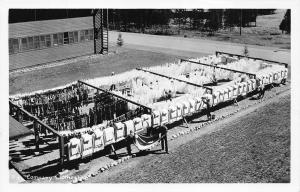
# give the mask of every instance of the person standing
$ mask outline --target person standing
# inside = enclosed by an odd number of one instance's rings
[[[203,97],[203,101],[205,105],[206,103],[207,109],[206,107],[207,118],[209,122],[212,118],[211,112],[210,99],[207,97]]]

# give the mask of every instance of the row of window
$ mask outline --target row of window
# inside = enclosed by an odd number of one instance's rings
[[[44,35],[27,37],[19,38],[10,38],[9,41],[9,53],[12,54],[26,51],[31,50],[41,49],[50,47],[54,47],[67,44],[71,44],[81,42],[93,40],[94,33],[93,29],[88,29],[86,30],[76,31]]]

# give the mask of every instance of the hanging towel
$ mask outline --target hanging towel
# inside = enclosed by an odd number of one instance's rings
[[[194,98],[195,102],[195,111],[199,112],[200,110],[201,112],[202,104],[202,99],[200,97],[196,97]]]
[[[152,126],[152,120],[151,115],[147,114],[143,114],[142,116],[141,114],[142,124],[143,128],[146,129]]]
[[[133,119],[134,124],[135,132],[138,132],[142,130],[143,129],[142,122],[141,118],[137,117]]]
[[[183,113],[182,109],[183,111],[183,107],[182,104],[178,102],[176,105],[177,116],[177,120],[178,120],[182,119]]]
[[[161,125],[165,125],[165,124],[169,123],[169,117],[168,110],[167,109],[163,109],[162,111],[161,109]]]
[[[153,111],[153,125],[154,127],[162,125],[161,124],[161,116],[159,111]]]
[[[191,98],[188,100],[190,105],[190,110],[189,108],[190,113],[194,113],[196,108],[196,101],[192,98]]]
[[[117,142],[125,138],[125,124],[121,123],[123,122],[119,122],[114,124],[115,132],[115,138],[116,142]]]
[[[94,153],[100,151],[104,149],[104,144],[103,131],[99,128],[98,128],[94,130],[93,137],[93,151]]]
[[[105,143],[106,146],[111,144],[115,142],[115,138],[114,129],[113,127],[108,127],[104,129],[104,133]]]
[[[134,124],[133,120],[129,120],[124,122],[126,132],[125,130],[126,134],[126,136],[130,135],[130,133],[134,134],[135,130],[134,132]]]
[[[81,139],[82,145],[82,158],[84,158],[92,155],[93,153],[93,139],[92,135],[88,134],[83,134]]]
[[[69,161],[73,160],[78,159],[81,157],[81,140],[77,138],[74,138],[70,139],[70,140],[67,145],[68,151],[68,159]]]
[[[172,105],[170,106],[169,107],[169,122],[171,123],[177,120],[177,107],[176,107]]]

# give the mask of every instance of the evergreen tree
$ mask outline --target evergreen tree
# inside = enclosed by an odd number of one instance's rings
[[[290,22],[291,18],[290,14],[290,10],[289,8],[286,12],[284,17],[282,21],[279,26],[279,28],[283,33],[284,31],[289,34],[290,34],[291,29]]]

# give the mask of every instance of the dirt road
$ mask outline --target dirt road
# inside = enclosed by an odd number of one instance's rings
[[[153,35],[134,33],[130,33],[122,32],[122,37],[124,41],[125,46],[132,47],[138,49],[156,51],[160,52],[169,53],[173,50],[176,51],[184,51],[197,52],[203,54],[213,54],[217,51],[229,52],[232,53],[241,54],[243,49],[244,45],[236,43],[232,43],[217,41],[199,39],[178,37]],[[284,50],[273,47],[265,47],[252,45],[248,45],[249,54],[252,56],[283,62],[290,63],[291,59],[289,50]],[[119,32],[111,31],[109,33],[109,41],[113,44],[115,43],[118,37]]]

